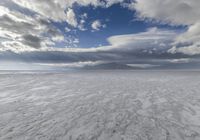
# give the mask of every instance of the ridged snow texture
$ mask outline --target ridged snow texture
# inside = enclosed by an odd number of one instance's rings
[[[200,72],[166,71],[165,72],[153,71],[146,72],[142,71],[88,71],[84,72],[48,73],[42,73],[0,74],[0,140],[200,140]]]

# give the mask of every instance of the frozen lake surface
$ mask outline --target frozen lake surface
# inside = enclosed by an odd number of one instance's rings
[[[86,71],[84,72],[48,73],[24,73],[14,74],[4,73],[0,74],[0,140],[200,140],[200,72],[184,71],[129,71]]]

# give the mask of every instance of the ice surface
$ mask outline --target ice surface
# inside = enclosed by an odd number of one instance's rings
[[[90,71],[84,72],[50,73],[27,73],[11,74],[5,73],[0,75],[0,140],[92,140],[200,140],[200,72],[166,71],[165,72],[153,71]]]

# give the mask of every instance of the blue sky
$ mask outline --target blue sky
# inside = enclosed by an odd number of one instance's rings
[[[79,6],[74,6],[74,12],[78,15],[83,15],[81,14],[87,13],[87,17],[85,20],[86,24],[85,25],[86,30],[84,31],[79,30],[75,29],[72,28],[72,31],[66,33],[64,30],[66,26],[67,23],[54,23],[54,25],[62,31],[67,37],[67,35],[71,35],[76,37],[79,38],[80,43],[79,43],[78,47],[88,48],[89,47],[97,47],[100,45],[109,45],[108,41],[107,43],[107,38],[114,35],[129,34],[144,31],[150,26],[152,26],[147,23],[142,22],[144,21],[134,21],[134,13],[129,10],[126,8],[121,7],[120,4],[115,4],[108,8],[103,8],[101,7],[95,8],[92,6],[83,7]],[[94,20],[98,20],[107,26],[98,31],[93,31],[91,27],[92,22],[96,21]],[[67,25],[68,28],[70,28],[70,25]]]
[[[64,22],[65,23],[53,23],[56,27],[62,31],[66,36],[70,35],[74,36],[78,38],[80,42],[77,47],[81,47],[85,48],[102,46],[109,45],[109,43],[107,40],[108,37],[116,35],[129,34],[137,33],[146,31],[148,28],[155,27],[180,31],[185,29],[185,27],[183,26],[172,26],[167,24],[163,24],[151,22],[147,22],[137,19],[137,17],[135,11],[130,10],[125,7],[123,7],[118,3],[119,4],[115,4],[108,8],[104,8],[100,7],[95,8],[92,6],[83,7],[81,6],[73,6],[74,12],[78,15],[82,15],[87,12],[87,17],[85,20],[86,24],[85,25],[86,30],[84,31],[79,30],[75,29],[71,29],[73,30],[67,33],[64,31],[66,26],[70,28],[70,25]],[[107,26],[98,31],[93,31],[91,27],[92,22],[96,21],[94,20],[98,20]],[[61,48],[64,44],[60,44]]]
[[[171,0],[166,1],[158,0],[79,0],[42,0],[1,0],[0,5],[0,69],[20,69],[20,67],[31,69],[57,69],[80,68],[116,68],[141,69],[150,68],[154,69],[178,68],[182,69],[189,68],[198,68],[199,63],[200,45],[200,24],[199,20],[200,10],[199,11],[200,2],[193,0],[189,1],[185,0],[179,0],[175,1]]]

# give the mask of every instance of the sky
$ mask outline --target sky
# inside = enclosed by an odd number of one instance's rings
[[[0,70],[52,70],[83,69],[199,69],[200,67],[200,12],[200,1],[194,0],[125,0],[0,0]]]

